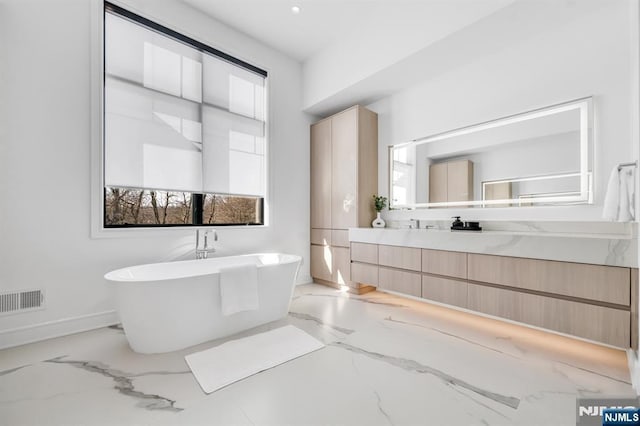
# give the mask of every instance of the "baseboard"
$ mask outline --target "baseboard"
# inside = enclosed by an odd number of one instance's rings
[[[313,281],[313,277],[312,279],[311,275],[306,275],[302,276],[298,276],[296,283],[296,285],[298,285],[311,284]]]
[[[21,327],[0,331],[0,349],[4,349],[67,335],[95,329],[119,323],[116,311],[112,310],[103,312],[76,317],[57,320]]]
[[[627,355],[630,377],[632,386],[636,393],[636,394],[640,395],[640,361],[638,357],[638,352],[632,349],[627,349]]]

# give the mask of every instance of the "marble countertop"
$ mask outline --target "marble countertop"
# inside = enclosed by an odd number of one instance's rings
[[[637,234],[631,229],[627,232],[578,232],[574,229],[569,232],[559,232],[553,229],[545,230],[514,230],[453,231],[442,229],[349,228],[349,240],[355,242],[400,246],[519,257],[627,267],[638,267],[638,245]]]

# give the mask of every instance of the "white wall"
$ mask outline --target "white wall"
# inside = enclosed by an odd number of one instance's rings
[[[389,10],[374,2],[368,2],[362,9],[361,16],[349,35],[326,47],[306,60],[304,64],[304,104],[305,110],[316,113],[331,114],[352,105],[354,96],[379,99],[379,94],[393,90],[401,83],[393,78],[380,80],[368,86],[363,94],[353,87],[370,79],[382,71],[392,67],[461,28],[485,17],[513,2],[515,0],[482,0],[484,1],[446,2],[402,2],[396,7]],[[381,8],[385,13],[378,13],[377,7]],[[409,75],[404,73],[405,79]]]
[[[46,293],[46,310],[0,317],[0,347],[114,322],[113,289],[102,278],[104,273],[123,266],[193,257],[194,231],[159,230],[154,236],[91,238],[91,144],[96,141],[92,134],[91,120],[97,118],[90,92],[97,75],[91,72],[91,62],[97,52],[92,49],[92,5],[86,0],[0,0],[0,42],[5,42],[5,49],[0,51],[0,99],[4,106],[0,152],[0,292],[42,287]],[[302,112],[302,85],[300,64],[246,36],[202,15],[177,1],[128,0],[121,3],[144,15],[268,70],[270,89],[270,226],[261,228],[219,229],[218,255],[264,251],[280,251],[302,255],[304,259],[298,282],[309,282],[309,117]]]
[[[567,15],[565,2],[539,2],[548,15],[556,3],[568,17],[561,20],[549,14],[549,27],[537,27],[526,37],[518,37],[498,49],[485,49],[487,53],[481,56],[470,56],[473,60],[461,64],[408,89],[371,104],[369,108],[379,113],[379,193],[388,194],[387,146],[529,110],[588,96],[594,96],[596,149],[594,166],[595,180],[595,206],[472,209],[434,209],[415,212],[387,212],[385,217],[393,219],[421,218],[447,219],[456,213],[468,219],[503,220],[600,220],[606,180],[612,167],[619,162],[632,161],[637,154],[632,137],[632,124],[638,118],[632,115],[632,78],[632,59],[637,53],[631,53],[632,37],[638,37],[632,30],[632,0],[611,1],[571,2],[571,13]],[[536,2],[525,2],[512,8],[526,7],[529,13],[516,13],[519,9],[505,10],[493,15],[491,19],[517,19],[511,23],[523,28],[532,27],[530,20],[539,18],[535,12]],[[500,22],[495,22],[494,28],[500,28]],[[483,40],[475,31],[474,38]]]

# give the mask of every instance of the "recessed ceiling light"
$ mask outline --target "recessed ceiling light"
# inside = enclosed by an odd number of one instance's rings
[[[301,10],[299,6],[292,6],[291,11],[292,13],[296,15],[300,13]]]

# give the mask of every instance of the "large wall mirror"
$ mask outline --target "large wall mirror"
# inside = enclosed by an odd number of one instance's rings
[[[458,129],[389,147],[390,179],[390,208],[434,208],[467,206],[472,207],[506,207],[579,204],[591,203],[593,182],[592,169],[593,151],[592,98],[585,98]]]

